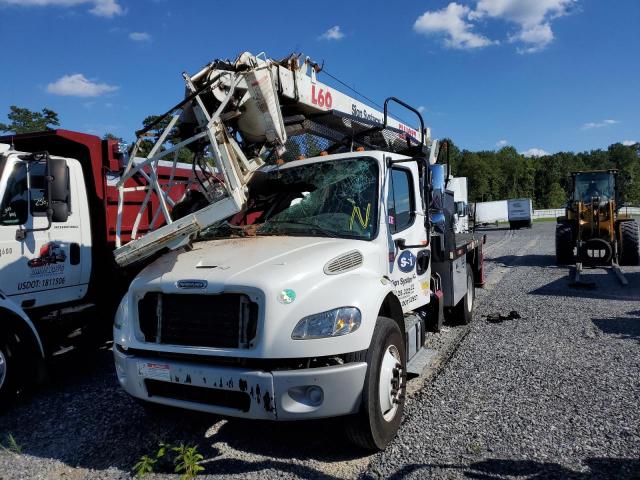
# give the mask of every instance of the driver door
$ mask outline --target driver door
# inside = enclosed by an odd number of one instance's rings
[[[390,276],[404,312],[411,311],[428,303],[430,298],[430,263],[428,259],[427,232],[424,224],[425,216],[422,205],[418,166],[414,161],[395,165],[388,170],[387,189],[387,225],[395,246],[395,259]]]

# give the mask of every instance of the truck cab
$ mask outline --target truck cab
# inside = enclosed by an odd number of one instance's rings
[[[12,151],[0,159],[0,271],[3,277],[2,288],[5,295],[24,308],[45,307],[52,304],[62,304],[80,299],[86,295],[91,269],[91,232],[89,206],[80,163],[77,159]],[[55,175],[50,183],[46,177]]]
[[[445,309],[465,324],[472,318],[475,285],[482,277],[481,243],[473,237],[457,237],[453,230],[453,209],[449,202],[433,205],[432,168],[437,161],[437,142],[431,142],[420,111],[392,96],[386,99],[382,113],[316,80],[321,67],[308,59],[300,66],[297,56],[277,62],[245,52],[234,62],[213,61],[193,76],[184,75],[188,95],[165,115],[167,125],[145,162],[151,166],[185,145],[194,150],[202,168],[213,167],[224,177],[225,194],[212,199],[199,209],[114,250],[115,261],[124,266],[169,249],[138,274],[119,306],[114,323],[114,357],[118,379],[125,391],[148,406],[163,405],[255,419],[289,420],[343,416],[350,439],[366,449],[383,449],[395,435],[402,417],[408,373],[419,374],[429,355],[424,348],[427,330],[439,329]],[[390,102],[415,114],[421,128],[413,128],[388,114]],[[165,141],[170,131],[185,132],[179,143],[168,146]],[[443,229],[435,231],[432,219],[441,213]],[[128,164],[121,181],[138,167]],[[134,151],[145,138],[141,130]],[[202,197],[211,197],[206,188],[201,188]]]
[[[203,229],[188,251],[170,252],[144,269],[132,283],[117,312],[114,329],[114,354],[119,382],[130,395],[148,402],[255,419],[290,420],[350,415],[349,421],[359,433],[364,431],[368,448],[382,448],[395,434],[403,411],[408,362],[419,356],[432,313],[430,304],[443,277],[432,275],[429,218],[426,211],[430,192],[425,161],[387,152],[367,151],[317,157],[261,169],[249,185],[247,208],[238,215]],[[456,304],[471,313],[477,260],[465,250],[458,265],[441,273],[455,276]]]
[[[116,141],[62,129],[0,137],[0,365],[0,406],[10,402],[21,389],[40,376],[45,359],[56,351],[73,347],[87,338],[104,341],[109,337],[114,312],[130,281],[141,267],[127,271],[116,267],[111,254],[114,247],[118,212],[123,214],[122,227],[130,239],[133,225],[140,231],[147,231],[159,207],[157,198],[144,189],[150,174],[143,170],[125,186],[136,190],[126,205],[118,205],[115,184],[123,166],[123,154]],[[171,170],[161,166],[154,173],[169,192],[169,209],[185,195],[183,182],[193,174],[192,165],[172,166]]]

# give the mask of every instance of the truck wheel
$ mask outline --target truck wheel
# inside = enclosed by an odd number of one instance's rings
[[[556,262],[559,265],[564,265],[573,263],[574,257],[573,249],[574,245],[573,240],[573,233],[570,225],[566,223],[558,223],[556,226],[555,240]]]
[[[404,339],[399,327],[395,321],[386,317],[378,317],[369,349],[366,352],[366,361],[368,365],[363,387],[362,402],[359,413],[347,421],[346,432],[351,442],[365,449],[373,451],[384,449],[396,435],[403,415],[405,400],[406,374],[406,356]]]
[[[620,244],[621,248],[620,255],[620,265],[638,265],[640,262],[640,232],[638,224],[635,220],[629,221],[621,222],[620,227]]]
[[[471,266],[467,263],[467,289],[465,294],[453,309],[452,314],[452,318],[455,323],[465,325],[469,324],[472,320],[475,303],[475,285]]]

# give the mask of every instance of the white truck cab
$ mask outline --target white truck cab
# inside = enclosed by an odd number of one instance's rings
[[[215,224],[202,231],[189,251],[171,251],[144,269],[131,285],[118,310],[114,328],[114,353],[119,382],[130,395],[151,402],[233,416],[277,420],[305,419],[357,414],[365,408],[367,418],[377,426],[367,431],[369,446],[382,448],[396,432],[404,403],[407,358],[415,356],[424,341],[424,327],[417,313],[426,308],[433,297],[428,224],[424,208],[425,192],[421,188],[421,165],[408,157],[384,152],[368,151],[316,157],[262,170],[249,186],[248,209],[231,220]],[[471,311],[473,306],[473,268],[463,256],[457,303]]]
[[[0,160],[0,270],[2,278],[2,291],[15,303],[24,308],[44,307],[50,305],[76,301],[86,296],[91,270],[91,236],[89,207],[80,164],[77,159],[52,156],[48,158],[17,151],[6,151]],[[51,189],[47,188],[47,168],[48,164],[58,177]],[[48,217],[49,200],[56,206]],[[55,195],[53,199],[46,198],[49,190]]]
[[[115,245],[117,194],[113,185],[122,169],[122,153],[116,141],[61,129],[0,137],[0,276],[0,374],[6,381],[0,380],[0,407],[15,398],[16,394],[41,374],[44,359],[57,350],[71,348],[89,336],[77,334],[90,332],[93,340],[106,340],[110,332],[113,314],[134,273],[117,269],[111,253]],[[119,210],[125,217],[122,225],[130,230],[134,221],[141,230],[146,229],[158,205],[157,199],[140,192]],[[169,200],[175,204],[185,193],[184,183],[192,174],[192,165],[175,167],[170,170],[161,166],[154,173],[172,184]],[[142,173],[127,184],[139,189],[147,183]],[[136,218],[142,204],[145,215]]]

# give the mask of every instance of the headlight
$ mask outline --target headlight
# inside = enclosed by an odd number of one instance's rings
[[[353,332],[358,329],[361,323],[361,312],[356,307],[342,307],[336,309],[308,316],[299,321],[292,333],[291,339],[308,339],[332,337],[345,335]]]

